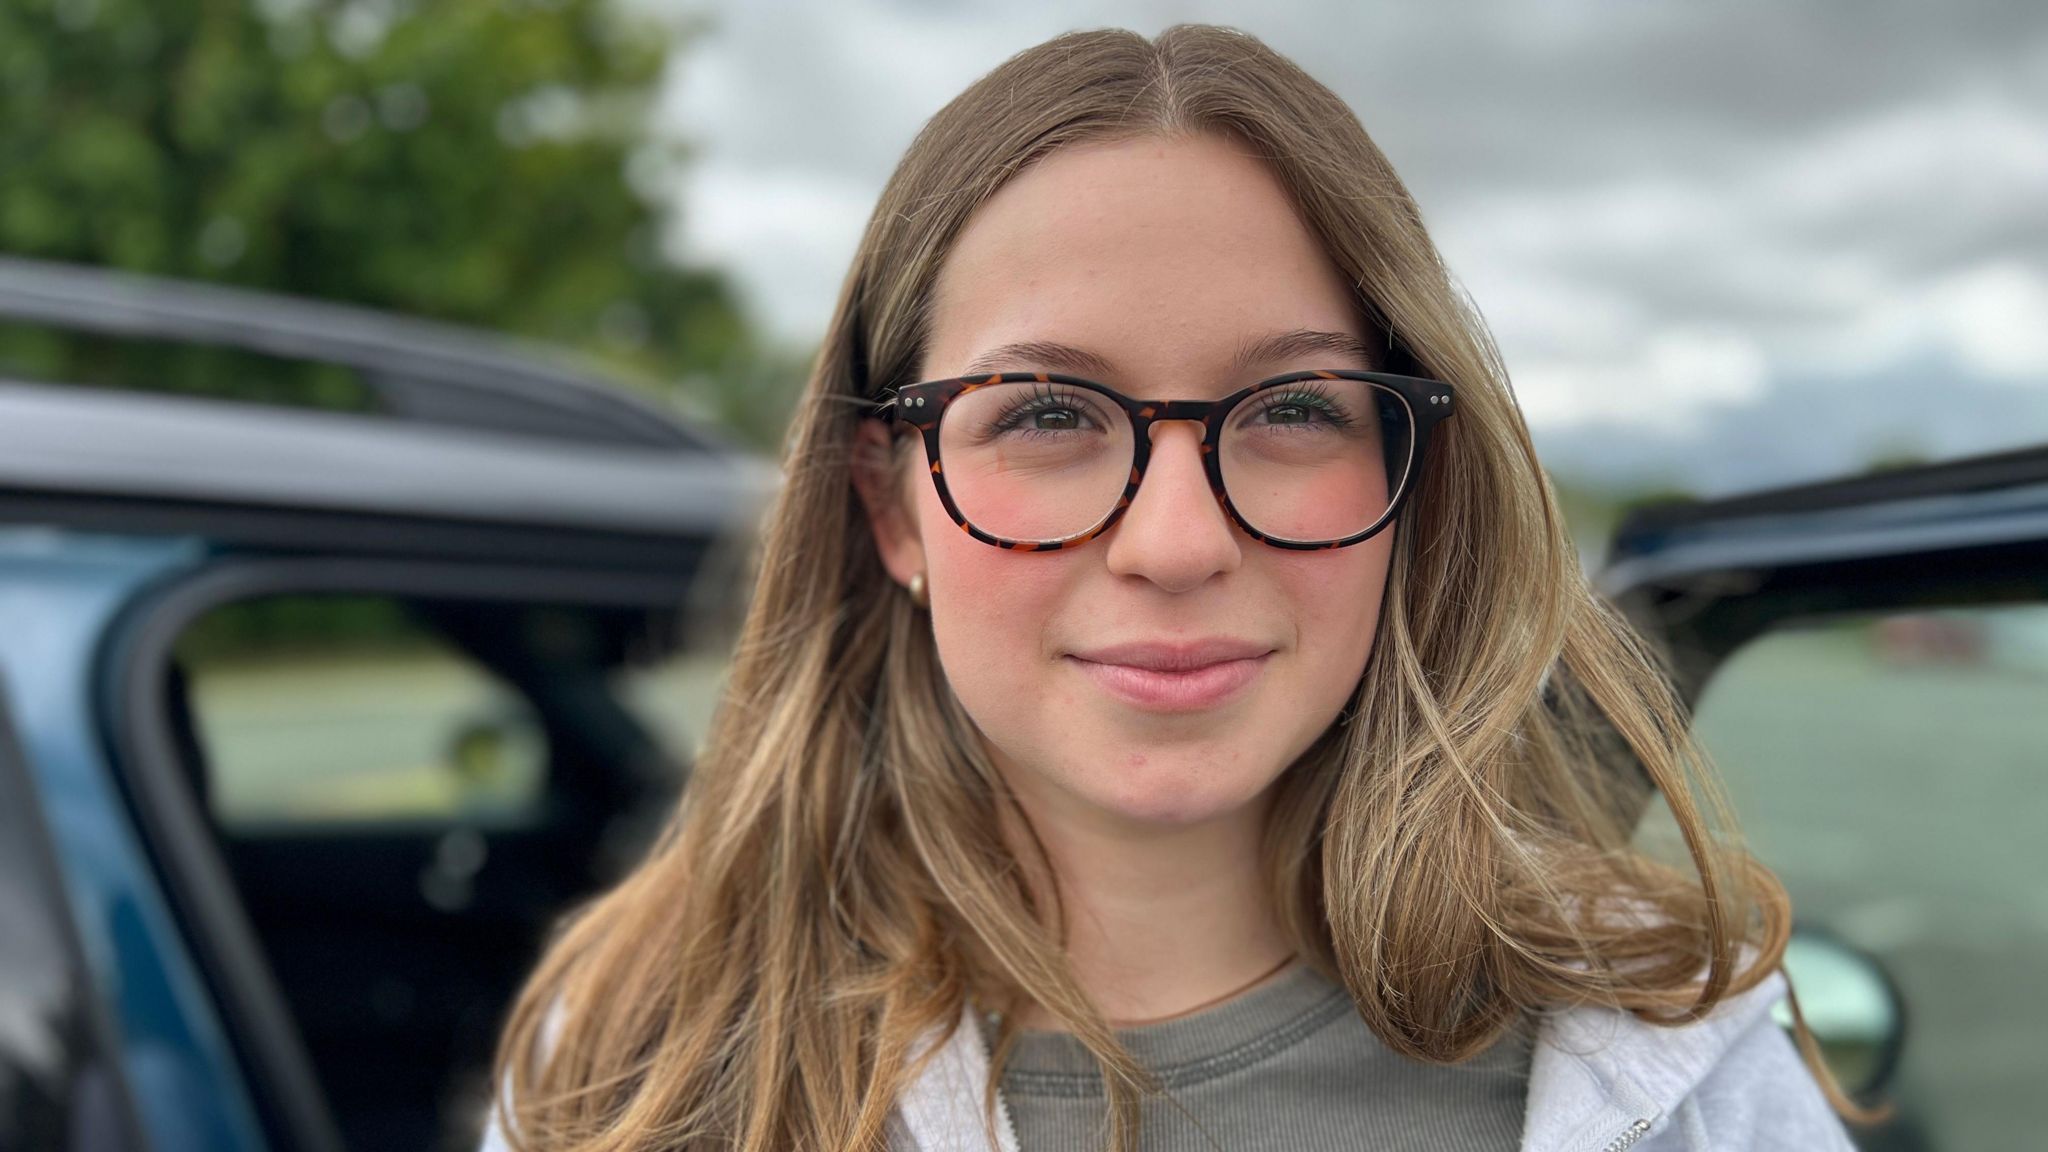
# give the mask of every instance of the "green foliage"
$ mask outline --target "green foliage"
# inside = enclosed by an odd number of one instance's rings
[[[1871,453],[1862,468],[1862,474],[1868,475],[1910,469],[1923,466],[1931,462],[1929,455],[1916,445],[1901,442],[1888,444]]]
[[[661,212],[649,200],[687,158],[683,147],[648,136],[644,113],[678,36],[631,20],[601,0],[0,0],[0,252],[247,285],[495,328],[579,347],[646,378],[724,381],[756,355],[743,314],[721,272],[678,267],[660,256]],[[127,353],[173,389],[235,392],[249,365],[207,360],[175,372],[162,348]],[[90,376],[78,347],[38,347],[27,335],[0,333],[0,365],[61,378]],[[308,393],[322,406],[347,406],[354,394],[330,381]]]
[[[694,405],[703,417],[730,429],[742,441],[773,452],[779,450],[790,418],[816,355],[815,350],[765,346],[744,360],[731,365],[715,382],[705,381],[690,390],[693,395],[709,397],[708,402]]]
[[[376,394],[358,373],[346,366],[287,359],[231,348],[182,344],[161,340],[75,333],[27,323],[0,321],[0,376],[100,388],[156,391],[275,405],[309,407],[336,411],[365,412],[377,410]]]
[[[179,636],[176,655],[183,664],[201,666],[251,658],[423,651],[432,647],[427,630],[395,599],[369,596],[309,595],[267,597],[240,601],[211,610]]]

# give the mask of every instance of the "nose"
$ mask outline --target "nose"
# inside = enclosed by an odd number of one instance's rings
[[[1161,420],[1151,426],[1152,443],[1144,476],[1130,506],[1110,533],[1107,562],[1112,572],[1142,576],[1170,592],[1193,589],[1215,573],[1235,570],[1244,556],[1235,528],[1209,484],[1201,450],[1203,426],[1196,421]]]

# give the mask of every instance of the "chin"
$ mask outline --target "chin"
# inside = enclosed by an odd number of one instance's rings
[[[1097,786],[1083,790],[1085,798],[1110,814],[1130,822],[1170,827],[1195,825],[1226,817],[1252,803],[1262,790],[1262,782],[1224,779],[1204,779],[1197,772],[1172,772],[1114,782],[1090,782]]]

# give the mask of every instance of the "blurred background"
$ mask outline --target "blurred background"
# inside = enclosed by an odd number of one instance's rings
[[[683,3],[538,0],[431,6],[398,1],[11,0],[0,12],[0,250],[351,301],[560,341],[635,373],[648,387],[771,448],[882,182],[925,117],[1005,56],[1067,28],[1212,20],[1252,30],[1344,96],[1408,182],[1453,270],[1494,329],[1545,458],[1586,509],[1650,491],[1707,494],[2031,443],[2048,424],[2048,234],[2048,35],[2036,4],[1465,4],[1442,10],[1354,3],[1220,4]],[[48,366],[54,353],[14,338],[9,360]]]
[[[1230,3],[572,0],[0,0],[0,650],[31,860],[0,891],[0,948],[0,1147],[464,1147],[475,1138],[479,1060],[549,917],[632,861],[702,744],[745,588],[746,539],[771,488],[782,431],[880,186],[925,118],[1003,58],[1068,28],[1215,21],[1252,31],[1343,95],[1407,182],[1454,274],[1491,327],[1590,570],[1602,567],[1630,510],[1893,473],[1910,503],[2037,475],[2029,450],[2048,443],[2048,11],[2034,3]],[[1784,875],[1805,921],[1863,968],[1832,983],[1818,960],[1809,1017],[1837,1020],[1834,1056],[1896,1085],[1910,1108],[1867,1148],[2019,1147],[2034,1142],[2028,1088],[2048,1072],[2048,892],[2044,590],[2024,575],[1964,587],[1968,563],[1923,551],[1885,571],[1936,573],[1961,590],[1939,598],[1897,574],[1895,602],[1816,600],[1718,639],[1698,719],[1758,851]],[[1767,592],[1750,567],[1714,596]],[[1821,500],[1867,507],[1883,485]]]

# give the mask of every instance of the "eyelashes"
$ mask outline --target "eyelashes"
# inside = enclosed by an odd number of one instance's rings
[[[1092,406],[1083,395],[1072,390],[1053,391],[1049,388],[1041,392],[1034,392],[1005,407],[988,425],[988,434],[995,435],[1010,431],[1024,418],[1047,412],[1070,411],[1090,419],[1098,429],[1102,426]],[[1026,428],[1025,432],[1050,434],[1084,429],[1058,429]]]
[[[1329,394],[1327,389],[1319,385],[1296,386],[1274,391],[1278,394],[1269,399],[1262,393],[1251,401],[1257,405],[1256,414],[1265,414],[1282,408],[1297,407],[1308,409],[1323,414],[1326,423],[1341,427],[1352,423],[1353,417],[1342,403]]]
[[[1106,429],[1106,420],[1120,418],[1120,413],[1103,414],[1093,394],[1049,384],[1035,389],[1011,402],[985,423],[982,434],[986,439],[1016,431],[1028,435],[1048,435]],[[1255,395],[1232,414],[1232,419],[1256,418],[1293,407],[1320,416],[1320,420],[1291,421],[1268,427],[1322,424],[1339,429],[1351,425],[1357,419],[1347,406],[1325,386],[1308,380]],[[1048,413],[1072,413],[1076,422],[1072,428],[1045,428],[1021,425],[1031,417]]]

